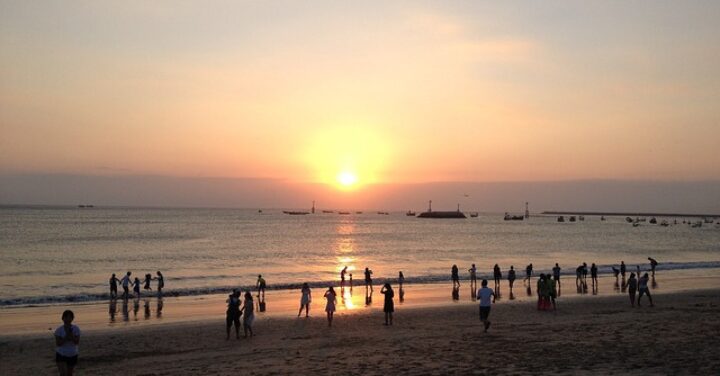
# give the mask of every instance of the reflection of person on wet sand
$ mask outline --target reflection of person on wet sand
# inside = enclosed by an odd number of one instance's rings
[[[141,298],[137,297],[134,299],[133,306],[133,310],[134,320],[137,321],[137,316],[139,309],[139,303],[140,299]]]
[[[384,304],[383,310],[385,314],[385,321],[384,325],[392,325],[393,321],[394,303],[393,299],[394,295],[393,289],[389,283],[385,283],[383,287],[380,292],[385,295]]]
[[[310,289],[308,284],[307,283],[303,283],[301,290],[301,303],[300,308],[298,313],[298,317],[300,316],[303,309],[304,307],[305,309],[306,317],[309,317],[309,305],[311,301],[311,289]]]
[[[459,300],[459,286],[455,285],[453,285],[452,292],[452,299],[455,300]]]
[[[122,307],[123,321],[129,321],[129,310],[128,301],[127,299],[123,299],[122,303]]]
[[[226,316],[226,340],[229,340],[230,336],[231,329],[234,324],[235,328],[236,339],[239,339],[240,321],[240,292],[234,289],[226,301],[227,305]]]
[[[157,318],[161,318],[162,314],[162,310],[164,305],[162,296],[157,298],[156,312],[156,316]]]
[[[325,310],[327,314],[328,326],[332,326],[332,322],[334,317],[334,313],[336,309],[335,305],[337,300],[335,292],[332,286],[330,286],[324,295],[327,301]]]
[[[144,318],[145,320],[149,319],[151,315],[150,304],[149,300],[148,299],[144,299]]]
[[[117,310],[117,300],[115,299],[111,299],[109,302],[109,310],[110,322],[115,322],[115,318]]]

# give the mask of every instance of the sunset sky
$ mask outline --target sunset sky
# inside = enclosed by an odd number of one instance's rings
[[[275,179],[296,183],[323,184],[341,190],[360,190],[370,185],[440,182],[497,182],[593,179],[689,181],[720,180],[720,2],[609,1],[475,2],[197,1],[0,1],[0,174],[54,174]]]

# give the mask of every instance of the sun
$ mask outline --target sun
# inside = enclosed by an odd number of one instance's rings
[[[349,188],[356,184],[358,180],[357,175],[352,172],[348,171],[341,171],[337,176],[337,182],[343,187]]]

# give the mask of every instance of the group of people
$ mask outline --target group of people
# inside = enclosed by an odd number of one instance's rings
[[[244,333],[244,337],[253,336],[252,326],[254,321],[254,301],[251,293],[248,290],[244,295],[244,302],[241,301],[241,292],[238,290],[233,290],[226,300],[227,305],[226,318],[226,339],[229,341],[231,329],[234,325],[235,329],[236,339],[240,338],[239,332],[241,324],[240,323],[240,319],[242,316],[242,325]]]
[[[162,296],[162,290],[164,287],[164,277],[160,271],[156,271],[156,277],[152,277],[150,273],[145,274],[144,281],[142,281],[136,276],[132,281],[132,272],[128,271],[122,279],[118,279],[115,273],[112,274],[109,280],[110,294],[111,299],[116,299],[118,296],[118,283],[123,287],[123,292],[122,299],[128,299],[130,295],[129,290],[132,286],[135,297],[139,298],[141,294],[140,286],[144,286],[144,290],[148,290],[152,291],[151,281],[156,280],[157,282],[157,292],[158,296]]]

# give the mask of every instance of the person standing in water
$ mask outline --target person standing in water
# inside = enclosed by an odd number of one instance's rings
[[[635,306],[635,297],[638,284],[634,273],[630,273],[630,276],[627,282],[623,287],[623,288],[627,288],[629,295],[630,300],[633,307]]]
[[[498,290],[500,285],[500,281],[502,277],[501,270],[498,264],[495,264],[493,270],[494,279],[495,289]]]
[[[510,269],[508,272],[508,279],[511,292],[516,278],[516,272],[513,265],[511,265]]]
[[[597,284],[598,280],[598,269],[595,263],[592,263],[591,266],[590,271],[592,284],[595,286]]]
[[[529,286],[530,284],[530,280],[533,273],[533,266],[531,262],[526,268],[526,275],[525,282],[526,280]]]
[[[552,270],[553,274],[553,278],[557,285],[560,286],[560,277],[561,269],[558,264],[559,263],[556,263]]]
[[[489,328],[491,323],[488,319],[490,314],[491,304],[495,302],[495,295],[492,289],[487,287],[487,280],[483,279],[481,283],[481,288],[477,292],[477,299],[480,300],[479,309],[479,316],[481,321],[484,325],[484,332],[487,332]],[[490,297],[493,297],[491,302]]]
[[[329,327],[332,326],[333,317],[336,309],[335,305],[337,300],[335,291],[331,285],[324,295],[327,301],[326,308],[327,318]]]
[[[365,285],[367,290],[369,288],[370,291],[373,291],[372,279],[371,277],[373,273],[372,272],[368,267],[366,267],[364,272],[365,280]]]
[[[658,264],[658,263],[654,258],[648,257],[648,259],[650,262],[651,270],[653,278],[655,275],[655,271]]]
[[[401,290],[403,289],[403,285],[405,280],[404,275],[402,271],[399,271],[398,281],[399,285],[399,289]]]
[[[394,297],[394,291],[389,283],[385,283],[383,287],[380,292],[385,296],[384,302],[384,306],[383,310],[385,314],[385,321],[384,325],[392,325],[393,321],[394,303],[393,299]]]
[[[226,314],[226,340],[229,340],[231,328],[234,324],[235,327],[236,339],[239,339],[240,321],[240,307],[241,303],[240,298],[240,292],[234,289],[226,301],[228,304]]]
[[[243,321],[244,337],[247,338],[249,332],[251,337],[254,335],[252,330],[252,326],[254,321],[254,302],[250,291],[245,292],[245,300],[241,312],[243,315]]]
[[[264,278],[262,278],[262,275],[258,275],[258,280],[257,278],[256,286],[258,293],[258,297],[262,295],[263,299],[265,295],[266,282]]]
[[[63,376],[67,375],[72,376],[75,368],[77,364],[79,352],[78,347],[81,333],[79,327],[72,324],[74,317],[74,313],[70,310],[65,310],[61,316],[63,324],[56,329],[54,333],[56,348],[56,363],[60,375]]]
[[[307,283],[303,283],[301,290],[301,303],[298,315],[299,318],[304,307],[305,308],[306,316],[307,317],[309,317],[309,305],[311,302],[311,289],[310,289],[308,284]]]
[[[117,289],[118,283],[122,282],[120,280],[116,278],[116,274],[114,273],[113,272],[109,280],[110,290],[110,298],[113,299],[117,298],[117,294],[118,290]]]
[[[129,296],[129,285],[131,284],[130,277],[132,273],[129,270],[126,275],[121,279],[121,283],[124,290],[123,297],[126,300]]]
[[[454,264],[451,269],[451,277],[453,284],[453,288],[458,287],[460,286],[459,277],[459,273],[458,268],[456,264]]]
[[[643,295],[647,295],[648,298],[650,302],[650,307],[654,306],[652,298],[650,294],[648,285],[649,279],[648,273],[646,273],[639,279],[638,284],[638,301],[637,299],[638,306],[641,306],[640,302]]]
[[[471,286],[476,286],[477,282],[477,273],[476,275],[477,270],[476,266],[474,263],[471,266],[470,270],[469,268],[468,270],[470,274],[470,280]]]
[[[346,265],[341,271],[340,275],[341,279],[340,285],[341,287],[341,289],[345,287],[345,275],[347,272],[348,267]]]
[[[626,274],[626,266],[624,262],[625,261],[621,261],[620,269],[620,273],[623,278],[623,280]]]

